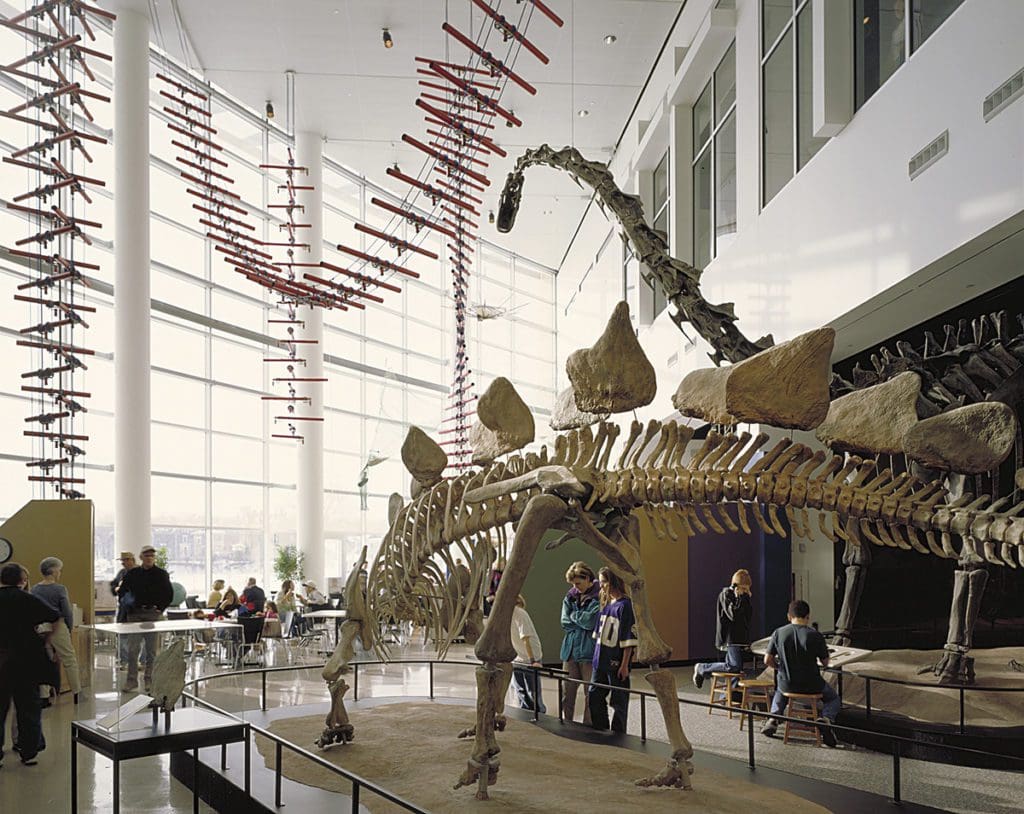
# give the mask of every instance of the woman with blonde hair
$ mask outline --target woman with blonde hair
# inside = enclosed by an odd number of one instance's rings
[[[207,608],[216,609],[223,599],[222,591],[225,585],[225,581],[222,579],[218,579],[213,582],[211,591],[208,597],[206,605]]]
[[[40,562],[40,570],[43,579],[31,589],[31,593],[60,614],[61,618],[54,623],[50,642],[57,653],[64,667],[73,696],[74,703],[78,703],[81,687],[80,672],[76,653],[72,644],[71,633],[74,623],[71,605],[66,587],[58,583],[64,563],[57,557],[47,557]]]
[[[722,589],[717,600],[716,637],[716,648],[725,652],[725,660],[713,663],[697,663],[694,667],[693,682],[697,688],[701,687],[705,679],[714,672],[742,673],[744,651],[749,648],[752,638],[752,608],[751,593],[752,579],[747,569],[740,569],[733,574],[730,585]]]
[[[291,579],[287,579],[282,582],[281,587],[275,598],[281,622],[282,634],[285,638],[289,636],[297,608],[294,584]]]

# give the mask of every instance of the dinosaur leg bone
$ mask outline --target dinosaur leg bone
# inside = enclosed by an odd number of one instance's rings
[[[693,769],[690,759],[693,754],[693,748],[686,736],[681,723],[675,676],[667,670],[654,669],[644,677],[655,691],[663,716],[669,741],[674,749],[664,769],[656,775],[639,779],[636,784],[643,787],[654,786],[670,786],[691,790],[692,786],[690,779]]]
[[[476,733],[474,748],[466,769],[457,781],[455,788],[478,781],[477,799],[487,799],[487,786],[496,782],[498,767],[496,757],[500,750],[494,735],[495,719],[501,709],[510,678],[511,662],[516,656],[511,640],[511,623],[516,598],[523,585],[544,533],[565,516],[568,510],[567,504],[556,496],[543,494],[531,498],[519,522],[514,543],[495,598],[488,624],[474,648],[476,655],[483,663],[477,672],[478,687]]]

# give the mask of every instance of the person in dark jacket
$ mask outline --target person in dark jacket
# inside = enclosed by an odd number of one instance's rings
[[[743,568],[734,573],[730,585],[724,588],[719,595],[717,602],[716,647],[725,652],[725,661],[710,663],[697,663],[694,667],[693,682],[697,688],[701,687],[705,679],[714,672],[743,673],[743,654],[752,641],[751,631],[752,615],[751,588],[752,582],[749,572]]]
[[[134,553],[127,551],[122,551],[120,558],[121,567],[110,584],[110,588],[117,601],[117,607],[115,622],[121,623],[127,621],[127,610],[122,599],[121,586],[127,573],[137,566]],[[119,637],[118,644],[118,657],[120,669],[125,669],[127,665],[127,647],[128,641],[127,637]]]
[[[61,616],[58,612],[36,597],[22,589],[27,572],[18,564],[9,562],[0,569],[0,765],[2,765],[6,718],[12,701],[16,709],[18,750],[23,764],[34,765],[42,743],[41,712],[38,695],[38,687],[45,679],[49,663],[44,641],[35,631],[37,625],[56,622]]]
[[[163,619],[163,612],[173,599],[173,590],[168,572],[156,565],[156,549],[151,545],[145,545],[140,552],[141,565],[129,571],[122,581],[121,592],[127,611],[127,622],[153,622]],[[128,693],[138,689],[138,664],[140,649],[144,643],[144,681],[147,688],[151,682],[153,666],[157,651],[159,635],[154,633],[128,634],[128,663],[126,680],[123,691]]]
[[[265,591],[258,586],[256,578],[249,578],[246,586],[240,598],[239,616],[255,615],[263,613],[266,601]]]
[[[566,582],[572,586],[563,599],[561,613],[561,626],[565,632],[560,653],[563,666],[569,677],[589,683],[592,675],[592,662],[595,645],[593,634],[600,611],[599,588],[595,573],[588,564],[578,560],[570,566],[566,574]],[[576,700],[579,689],[583,687],[584,707],[583,724],[592,725],[587,693],[587,684],[564,682],[564,696],[561,700],[564,720],[571,722],[574,717]]]

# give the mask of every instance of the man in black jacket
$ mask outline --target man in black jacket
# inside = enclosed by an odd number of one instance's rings
[[[706,677],[715,672],[726,672],[741,673],[743,668],[743,654],[752,641],[751,630],[752,614],[751,591],[752,580],[748,571],[740,568],[732,577],[731,584],[722,590],[717,601],[716,648],[725,651],[725,661],[714,663],[699,663],[694,666],[693,681],[697,688],[701,687]]]
[[[164,610],[172,601],[173,591],[169,575],[165,570],[156,566],[156,549],[151,545],[145,545],[140,552],[142,565],[131,570],[126,574],[121,584],[121,596],[127,611],[127,622],[154,622],[162,619]],[[122,691],[129,692],[138,690],[138,664],[140,648],[145,643],[144,666],[144,682],[147,689],[151,683],[153,666],[157,651],[159,636],[155,633],[129,634],[127,654],[128,660],[126,681]]]
[[[12,699],[15,705],[18,727],[18,746],[23,764],[34,765],[41,745],[41,709],[38,696],[38,689],[49,664],[43,639],[34,630],[38,624],[57,622],[61,614],[22,588],[26,572],[18,563],[7,563],[0,570],[0,766],[3,758],[3,741],[7,715]]]
[[[254,615],[264,613],[266,598],[264,590],[258,586],[256,578],[249,578],[246,586],[240,598],[241,607],[239,609],[239,616]],[[243,607],[246,611],[243,613]]]

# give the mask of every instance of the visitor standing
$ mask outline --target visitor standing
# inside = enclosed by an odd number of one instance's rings
[[[513,665],[512,686],[517,697],[520,708],[546,713],[546,708],[542,700],[539,677],[535,671],[526,667],[541,668],[543,656],[541,642],[533,622],[526,609],[525,598],[517,594],[511,622],[511,631],[512,643],[517,655]]]
[[[700,689],[705,679],[714,672],[742,673],[744,651],[749,648],[752,638],[751,632],[753,608],[751,598],[752,581],[749,572],[743,568],[733,574],[730,585],[722,589],[718,597],[716,607],[716,648],[725,652],[725,660],[713,663],[698,663],[694,666],[693,683]]]
[[[561,610],[561,624],[564,634],[560,654],[564,669],[570,678],[589,683],[593,669],[592,663],[595,646],[593,635],[600,610],[599,587],[595,573],[587,563],[578,560],[570,566],[565,575],[566,581],[571,587],[563,598]],[[561,700],[564,720],[573,722],[578,691],[582,688],[584,701],[583,724],[590,726],[591,722],[586,683],[564,682],[564,694]]]
[[[38,696],[38,686],[44,679],[48,661],[44,640],[35,632],[36,625],[56,622],[61,615],[44,602],[24,590],[27,573],[18,563],[9,562],[0,568],[0,765],[2,765],[6,717],[13,700],[16,712],[18,745],[22,763],[35,766],[42,739],[41,712]]]
[[[294,584],[291,579],[287,579],[282,582],[281,587],[276,596],[276,601],[280,616],[282,629],[282,635],[286,637],[290,635],[293,620],[297,610],[296,597],[294,589]]]
[[[80,672],[76,653],[72,643],[71,632],[74,626],[73,612],[66,587],[58,583],[62,574],[63,562],[57,557],[46,557],[40,564],[42,580],[32,588],[31,593],[60,614],[60,619],[54,624],[50,639],[50,643],[59,656],[64,668],[73,697],[73,702],[77,704],[81,690]],[[59,691],[59,687],[53,688]]]
[[[122,623],[127,621],[127,609],[123,600],[122,584],[125,577],[130,570],[136,567],[136,562],[134,553],[127,551],[122,551],[120,557],[121,568],[110,583],[110,588],[116,599],[117,603],[115,622]],[[127,652],[128,638],[121,635],[118,639],[118,660],[120,669],[127,669]]]
[[[145,545],[140,551],[141,565],[129,571],[121,584],[127,606],[127,619],[128,623],[143,622],[154,622],[162,619],[164,610],[172,601],[173,593],[169,573],[156,565],[156,549],[151,545]],[[153,666],[158,648],[159,633],[148,633],[142,634],[129,634],[128,639],[128,661],[126,681],[123,688],[124,693],[138,690],[138,673],[140,648],[144,646],[144,682],[147,690],[151,682]]]
[[[841,700],[836,692],[821,676],[818,665],[827,667],[830,659],[826,641],[820,632],[810,625],[810,605],[801,599],[791,602],[787,614],[790,624],[776,629],[771,636],[766,655],[766,665],[775,669],[776,689],[771,708],[772,715],[783,715],[789,702],[784,693],[822,694],[823,707],[822,716],[818,722],[823,742],[832,749],[837,743],[832,726],[841,708]],[[772,717],[762,730],[762,734],[772,738],[776,734],[778,721]]]
[[[499,558],[495,563],[494,567],[490,573],[487,590],[484,599],[484,617],[489,616],[503,573],[505,566],[505,559]]]
[[[627,725],[630,681],[629,676],[631,662],[638,642],[635,631],[635,618],[632,603],[626,593],[626,588],[622,578],[606,567],[599,570],[601,610],[593,637],[596,641],[593,659],[593,684],[589,687],[588,696],[593,727],[602,731],[609,728],[608,704],[607,700],[610,691],[613,714],[610,725],[614,732],[624,733]],[[611,690],[598,684],[611,686]]]

